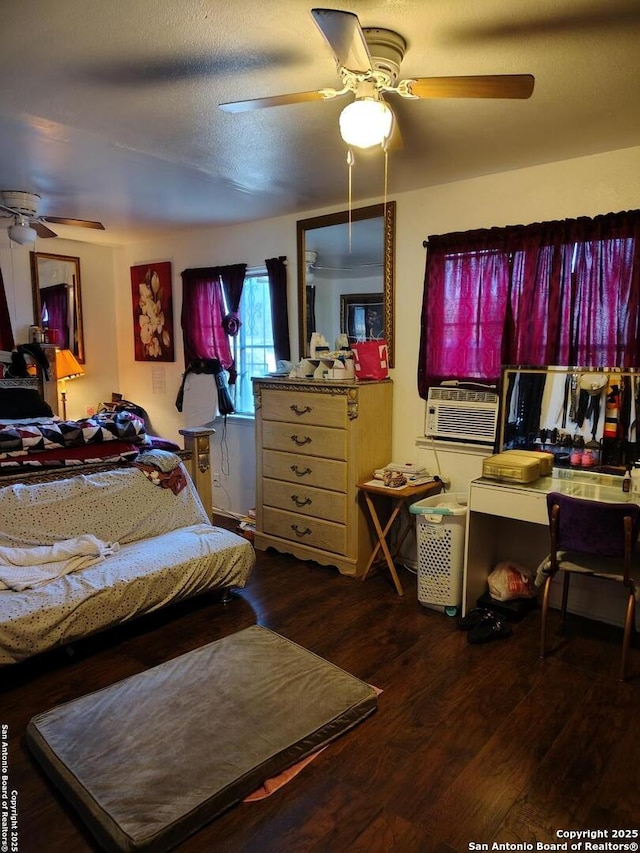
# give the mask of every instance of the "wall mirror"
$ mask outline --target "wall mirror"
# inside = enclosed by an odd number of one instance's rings
[[[340,334],[354,333],[354,328],[364,329],[363,335],[383,337],[387,342],[390,368],[394,363],[394,299],[395,201],[351,210],[334,213],[297,221],[299,353],[301,357],[308,356],[310,338],[313,331],[323,334],[332,350]],[[358,311],[371,322],[353,323],[347,328],[347,317],[359,317]],[[381,322],[373,322],[376,303],[383,313]]]
[[[553,366],[544,368],[506,367],[502,369],[499,428],[496,450],[501,451],[511,449],[542,450],[554,453],[554,464],[560,467],[600,470],[617,469],[614,473],[623,473],[625,466],[633,464],[640,454],[640,420],[640,372],[611,368],[587,368]]]
[[[77,257],[31,252],[31,264],[34,318],[34,324],[49,330],[49,340],[62,349],[70,349],[80,363],[84,363],[84,350],[80,269],[80,259]]]

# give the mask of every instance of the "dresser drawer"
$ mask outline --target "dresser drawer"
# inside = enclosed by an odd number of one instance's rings
[[[346,529],[344,525],[318,519],[296,513],[283,511],[265,506],[263,513],[263,521],[264,533],[340,555],[346,554]]]
[[[339,523],[344,523],[346,515],[346,497],[344,493],[332,492],[297,483],[291,483],[265,478],[263,482],[263,501],[264,505]]]
[[[291,391],[276,391],[264,389],[261,396],[262,418],[266,421],[283,421],[299,424],[308,424],[332,427],[345,428],[347,423],[347,402],[345,396],[331,396],[326,394]]]
[[[263,477],[282,480],[340,492],[347,492],[347,463],[342,461],[323,459],[285,452],[265,450],[262,455],[263,471]]]
[[[263,445],[265,449],[270,449],[293,452],[306,455],[332,459],[346,460],[347,442],[347,435],[346,430],[321,427],[302,424],[284,423],[272,421],[263,423]]]

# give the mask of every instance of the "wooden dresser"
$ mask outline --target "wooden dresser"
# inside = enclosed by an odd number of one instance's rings
[[[392,413],[392,381],[356,382],[266,378],[254,380],[256,419],[256,522],[255,547],[261,550],[271,547],[298,557],[337,567],[343,574],[356,576],[363,574],[375,542],[375,534],[358,495],[357,482],[371,478],[374,470],[391,461]]]

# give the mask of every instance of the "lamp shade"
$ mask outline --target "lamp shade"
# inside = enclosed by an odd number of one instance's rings
[[[381,145],[389,136],[392,129],[394,116],[389,106],[383,101],[372,98],[360,98],[347,105],[340,115],[339,122],[341,136],[347,144],[361,148],[367,148],[377,145]]]
[[[8,230],[9,238],[14,242],[20,245],[23,245],[34,242],[37,236],[35,229],[30,226],[26,220],[20,219],[15,222]]]
[[[56,376],[57,380],[73,378],[85,374],[84,368],[79,364],[74,355],[69,349],[56,350]]]

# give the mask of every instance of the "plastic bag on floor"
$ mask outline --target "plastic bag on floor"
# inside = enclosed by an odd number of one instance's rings
[[[506,601],[514,599],[535,597],[537,593],[534,582],[534,573],[529,569],[513,561],[502,561],[496,565],[488,578],[489,591],[492,598],[499,601]]]

